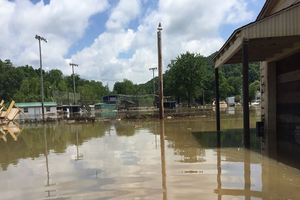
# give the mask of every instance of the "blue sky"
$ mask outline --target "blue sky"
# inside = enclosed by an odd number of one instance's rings
[[[84,0],[9,0],[0,0],[0,26],[1,30],[0,35],[0,59],[11,59],[16,66],[29,64],[35,68],[39,68],[38,61],[39,57],[37,42],[34,38],[36,33],[50,40],[47,44],[42,44],[43,60],[43,65],[46,70],[59,69],[66,75],[71,74],[71,69],[67,63],[73,62],[79,65],[75,72],[85,79],[106,82],[112,87],[115,81],[121,81],[125,78],[131,80],[135,83],[143,83],[153,78],[148,69],[152,67],[157,67],[157,51],[156,30],[158,23],[162,23],[163,66],[165,71],[170,60],[187,51],[198,53],[207,56],[218,50],[232,33],[236,29],[255,20],[265,1],[261,0],[184,0]]]

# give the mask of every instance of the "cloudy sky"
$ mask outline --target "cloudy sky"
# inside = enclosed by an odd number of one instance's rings
[[[125,78],[131,80],[135,83],[144,83],[152,78],[152,73],[148,68],[157,67],[157,23],[162,22],[163,69],[165,70],[168,63],[178,55],[187,51],[194,52],[207,56],[219,49],[235,29],[255,20],[265,1],[259,0],[121,0],[0,0],[0,60],[10,59],[15,66],[30,65],[39,69],[39,57],[38,42],[35,38],[36,34],[48,39],[48,43],[42,43],[43,68],[47,71],[53,69],[59,69],[66,75],[70,75],[72,71],[68,63],[73,62],[80,66],[74,70],[82,78],[90,80],[102,81],[104,85],[108,82],[111,89],[115,81],[121,81]]]

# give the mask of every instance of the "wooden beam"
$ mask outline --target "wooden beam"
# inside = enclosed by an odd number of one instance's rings
[[[300,51],[300,42],[296,42],[298,43],[294,43],[293,47],[286,49],[285,49],[280,53],[277,54],[272,57],[267,58],[266,61],[270,62],[274,62],[280,60],[289,56]]]
[[[9,114],[15,103],[15,101],[12,101],[6,113],[5,118],[7,118]]]
[[[215,68],[217,68],[221,66],[225,63],[241,49],[242,47],[243,38],[239,37],[234,41],[233,45],[230,46],[227,51],[226,51],[218,58],[217,59],[215,62]]]
[[[249,92],[248,73],[249,64],[248,61],[248,41],[243,41],[242,48],[243,54],[242,61],[243,67],[242,65],[243,75],[243,116],[244,140],[244,144],[246,148],[250,148],[250,128],[249,111],[249,107],[248,103],[249,97]]]
[[[300,80],[300,69],[298,70],[292,71],[287,73],[278,75],[277,78],[277,84],[280,84],[289,82],[296,81]],[[300,68],[300,64],[299,62],[299,66]]]
[[[4,105],[4,100],[2,100],[0,104],[1,108],[2,106],[1,111],[2,109],[2,108],[6,110],[7,110]]]
[[[292,93],[285,93],[278,95],[277,100],[277,102],[278,104],[283,103],[287,104],[288,103],[300,103],[300,92],[294,92]]]

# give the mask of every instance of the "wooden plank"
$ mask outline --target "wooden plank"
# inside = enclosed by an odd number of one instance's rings
[[[15,103],[15,101],[12,101],[6,113],[5,118],[7,118],[9,114]]]
[[[277,97],[277,104],[286,103],[300,103],[300,92],[295,92],[291,93],[285,93],[278,96]]]
[[[300,54],[299,49],[300,51],[300,47],[299,46],[298,53],[294,53],[294,54],[290,56],[276,62],[276,73],[277,75],[284,74],[289,72],[294,71],[299,69],[300,58]]]
[[[277,87],[277,96],[278,96],[284,93],[290,93],[300,91],[300,80],[297,81],[289,82],[281,84],[278,84]]]
[[[300,69],[293,71],[279,75],[277,77],[277,84],[280,84],[289,82],[296,81],[300,80]],[[299,69],[300,67],[300,63],[298,63],[299,65]]]
[[[4,105],[4,100],[2,100],[0,104],[1,108],[0,107],[0,111],[2,111],[2,109],[7,110],[5,106]]]
[[[277,104],[277,113],[280,114],[286,114],[295,116],[299,116],[300,118],[300,104],[294,103],[296,104]]]
[[[15,107],[27,117],[27,116],[18,106],[14,105]]]
[[[300,116],[289,114],[277,114],[276,118],[278,123],[290,123],[299,124],[300,120]]]
[[[11,121],[15,119],[19,112],[20,111],[16,108],[12,108],[10,112],[7,117],[8,120]]]

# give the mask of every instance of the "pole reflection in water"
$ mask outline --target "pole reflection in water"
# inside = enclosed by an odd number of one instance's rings
[[[47,185],[44,187],[50,187],[48,186],[57,185],[55,184],[50,184],[50,175],[49,171],[48,156],[47,140],[46,133],[46,129],[44,123],[43,125],[43,133],[44,137],[45,153],[46,162],[47,178]],[[44,192],[47,192],[48,196],[45,197],[51,197],[51,192],[54,192],[58,190],[47,190]]]
[[[221,148],[220,139],[220,131],[217,131],[217,176],[218,190],[220,190],[222,188],[221,177],[221,172],[222,174],[221,169],[222,171],[221,166],[221,151],[220,146]],[[221,200],[222,198],[221,194],[220,193],[219,191],[218,195],[218,200]]]
[[[245,186],[244,184],[245,196],[245,200],[250,200],[251,198],[250,193],[251,181],[251,177],[250,160],[250,150],[245,148],[244,151],[244,178]]]
[[[165,152],[165,142],[164,135],[165,137],[164,123],[164,119],[160,120],[160,135],[161,151],[161,164],[162,176],[162,180],[163,196],[163,200],[167,200],[167,193],[166,176],[166,169]]]
[[[251,191],[251,167],[250,150],[246,148],[244,148],[244,190],[238,189],[222,189],[222,182],[221,178],[222,172],[221,157],[221,153],[220,132],[217,131],[217,181],[218,187],[215,191],[218,195],[218,200],[222,200],[222,195],[229,196],[244,196],[246,200],[250,200],[252,196],[253,197],[258,198],[263,198],[262,192],[260,191]]]
[[[77,155],[75,161],[83,160],[83,155],[79,155],[78,139],[78,125],[76,125],[76,136],[77,146],[76,144],[77,148]]]

